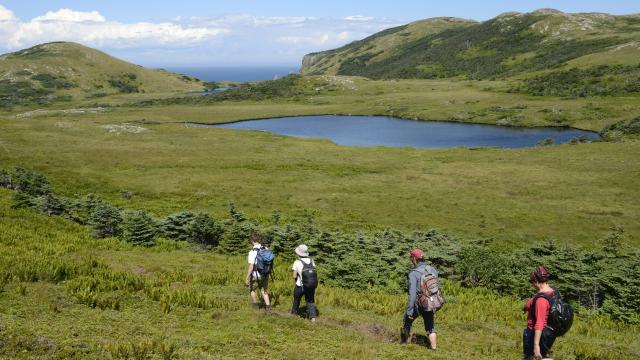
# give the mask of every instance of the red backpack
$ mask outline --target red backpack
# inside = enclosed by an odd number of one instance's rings
[[[437,275],[427,272],[421,274],[420,285],[420,291],[417,299],[420,306],[425,310],[435,312],[441,308],[445,302],[441,287]]]

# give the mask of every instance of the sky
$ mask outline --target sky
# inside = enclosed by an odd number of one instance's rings
[[[251,66],[298,65],[305,53],[331,49],[365,37],[381,30],[416,20],[440,16],[451,16],[483,21],[509,11],[529,12],[541,8],[554,8],[567,12],[605,12],[618,15],[640,13],[640,0],[615,1],[569,0],[564,1],[528,0],[520,1],[474,0],[441,1],[397,0],[390,1],[330,0],[312,2],[296,0],[233,0],[169,1],[111,0],[107,1],[75,0],[58,1],[0,0],[0,53],[14,51],[48,41],[73,41],[102,50],[112,55],[141,65],[159,67],[184,66]]]

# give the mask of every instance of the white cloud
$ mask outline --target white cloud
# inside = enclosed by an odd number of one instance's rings
[[[0,51],[13,51],[49,41],[72,41],[100,49],[130,61],[155,66],[179,65],[260,64],[288,63],[299,62],[304,54],[337,47],[399,24],[385,19],[378,19],[357,15],[341,18],[294,17],[272,17],[241,14],[216,17],[187,17],[177,16],[169,20],[154,22],[143,22],[125,23],[106,18],[97,11],[83,12],[70,9],[58,9],[26,21],[18,18],[8,9],[0,5]]]
[[[74,22],[82,22],[86,21],[101,22],[105,22],[106,20],[103,16],[96,11],[88,12],[84,12],[74,11],[70,9],[61,9],[57,11],[49,11],[43,16],[36,17],[31,21],[51,21]]]
[[[147,22],[129,23],[123,23],[115,21],[109,21],[97,11],[83,12],[67,9],[62,9],[55,11],[49,11],[45,15],[36,17],[28,21],[22,21],[14,16],[12,12],[0,6],[0,20],[7,19],[0,24],[0,42],[1,46],[8,50],[18,49],[50,41],[75,41],[90,46],[110,48],[133,48],[155,46],[182,46],[197,43],[229,33],[229,29],[215,26],[199,27],[184,25],[169,21],[154,23]]]
[[[13,13],[13,12],[1,5],[0,6],[0,21],[13,21],[17,19]]]
[[[374,19],[375,18],[358,15],[354,15],[352,16],[348,16],[344,18],[345,20],[352,21],[370,21]]]

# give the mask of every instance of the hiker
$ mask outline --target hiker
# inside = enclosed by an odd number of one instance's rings
[[[291,314],[297,314],[302,296],[304,295],[305,299],[308,316],[312,322],[315,322],[317,314],[315,304],[315,292],[318,283],[315,263],[309,256],[308,246],[301,244],[294,251],[298,257],[294,262],[292,266],[292,278],[295,283],[293,303],[291,311]]]
[[[554,296],[555,291],[548,283],[550,273],[542,266],[537,266],[530,274],[530,281],[537,291],[533,298],[529,299],[523,307],[523,311],[528,313],[527,320],[527,326],[524,330],[523,335],[523,354],[525,360],[534,359],[538,360],[549,358],[551,348],[555,340],[555,336],[552,330],[547,326],[548,318],[551,306],[551,301],[543,295],[550,296]]]
[[[260,261],[262,257],[262,252],[268,251],[270,253],[270,251],[261,245],[260,240],[261,240],[258,234],[252,233],[249,238],[252,248],[248,255],[248,268],[245,283],[249,288],[250,292],[250,296],[252,303],[255,307],[259,307],[256,290],[260,290],[267,311],[271,310],[270,298],[268,292],[268,286],[269,280],[268,276],[271,270],[271,264],[268,264],[270,268],[266,271],[260,268],[262,264]]]
[[[444,302],[439,284],[438,271],[424,262],[424,254],[422,250],[416,248],[410,251],[410,260],[414,267],[408,274],[408,301],[406,310],[403,321],[403,327],[401,331],[401,343],[406,344],[410,339],[411,328],[414,320],[420,315],[423,317],[425,329],[428,336],[431,349],[435,351],[437,347],[437,339],[434,322],[435,314]]]

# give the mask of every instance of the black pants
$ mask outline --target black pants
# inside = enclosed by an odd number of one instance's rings
[[[434,312],[424,310],[420,308],[415,311],[413,319],[410,319],[405,313],[403,321],[403,329],[406,335],[410,333],[413,321],[420,315],[423,317],[424,322],[425,330],[428,335],[435,332],[434,316]]]
[[[315,288],[305,288],[302,286],[296,286],[294,289],[294,296],[293,303],[291,311],[292,314],[296,314],[299,308],[301,299],[303,295],[305,296],[306,304],[309,318],[313,319],[317,317],[315,303]]]
[[[535,334],[534,330],[529,329],[525,327],[523,334],[523,355],[525,360],[532,359],[534,355],[534,338]],[[543,358],[547,358],[551,356],[551,348],[555,340],[555,336],[551,332],[551,330],[545,327],[545,329],[543,329],[540,341],[540,346],[541,354]]]

